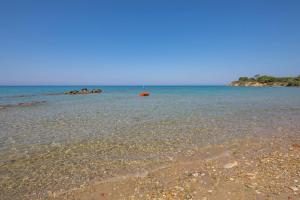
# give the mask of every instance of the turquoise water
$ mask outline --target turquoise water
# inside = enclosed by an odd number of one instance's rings
[[[66,190],[80,186],[83,182],[88,183],[93,180],[100,180],[115,176],[121,172],[132,172],[146,168],[154,163],[161,162],[174,155],[185,150],[225,141],[235,138],[251,137],[263,135],[268,136],[280,134],[300,134],[300,88],[272,87],[259,88],[216,86],[148,86],[144,88],[152,94],[148,97],[138,97],[139,93],[145,89],[141,87],[129,86],[83,86],[90,89],[101,88],[104,93],[85,95],[63,95],[63,91],[84,88],[80,86],[64,87],[45,86],[43,87],[0,87],[0,192],[5,199],[24,199],[24,194],[30,199],[38,196],[42,198],[47,195],[47,191]],[[19,107],[18,103],[39,102],[43,103]]]
[[[199,127],[224,126],[229,125],[233,127],[232,123],[244,123],[238,126],[248,125],[255,122],[257,126],[275,126],[270,122],[278,119],[278,123],[289,123],[282,120],[284,116],[288,118],[298,117],[300,113],[300,89],[279,87],[273,88],[259,88],[216,86],[150,86],[145,88],[152,96],[144,98],[138,97],[138,93],[143,91],[143,87],[91,86],[87,88],[101,88],[104,92],[100,94],[71,96],[67,95],[48,95],[64,93],[64,91],[83,88],[79,86],[64,87],[60,86],[46,86],[42,87],[0,87],[0,105],[15,104],[22,102],[47,101],[44,103],[26,107],[13,107],[0,110],[0,147],[4,148],[19,144],[27,144],[59,142],[69,142],[73,140],[90,139],[118,133],[122,135],[130,134],[130,128],[141,125],[158,124],[166,121],[175,122],[173,126],[182,129],[184,125]],[[167,131],[158,127],[154,127],[157,134]],[[121,134],[119,128],[128,131]],[[218,124],[214,124],[213,120],[219,120]],[[231,127],[224,127],[224,132]],[[229,133],[230,136],[238,133]],[[183,129],[180,134],[185,134]],[[242,130],[239,134],[245,134]]]

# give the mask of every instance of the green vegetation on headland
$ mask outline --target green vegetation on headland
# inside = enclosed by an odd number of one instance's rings
[[[257,75],[253,76],[255,77],[240,77],[238,81],[232,81],[234,82],[230,83],[230,86],[252,86],[256,87],[271,86],[289,86],[300,87],[300,75],[296,77],[276,77],[264,75],[263,76]]]

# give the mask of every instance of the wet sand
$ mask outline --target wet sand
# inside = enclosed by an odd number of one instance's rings
[[[181,153],[175,157],[169,158],[169,161],[155,167],[148,171],[142,171],[84,185],[80,188],[64,192],[49,193],[49,199],[79,199],[83,200],[120,199],[198,199],[202,200],[209,199],[294,199],[300,199],[300,137],[294,136],[281,136],[269,138],[265,137],[257,138],[251,138],[239,140],[232,140],[222,144],[200,148],[191,149]]]

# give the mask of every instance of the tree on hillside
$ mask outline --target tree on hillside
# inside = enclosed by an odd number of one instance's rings
[[[247,77],[241,77],[240,76],[239,81],[248,81],[250,79]]]
[[[261,76],[257,78],[257,81],[261,83],[266,83],[275,82],[276,80],[276,78],[271,76]]]

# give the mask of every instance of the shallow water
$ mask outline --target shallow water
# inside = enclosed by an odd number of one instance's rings
[[[16,198],[23,194],[44,198],[47,192],[76,187],[95,179],[101,179],[114,176],[118,173],[123,173],[139,170],[156,163],[163,162],[171,156],[185,149],[204,146],[210,144],[222,142],[236,137],[249,137],[263,134],[268,135],[291,133],[300,135],[300,88],[271,87],[267,88],[253,88],[218,86],[154,86],[144,88],[152,94],[148,97],[139,97],[138,93],[143,91],[143,87],[125,87],[91,86],[87,88],[101,88],[104,93],[87,95],[58,95],[67,90],[80,89],[80,86],[64,87],[0,87],[0,105],[16,105],[22,102],[45,101],[47,102],[30,106],[16,106],[0,109],[0,160],[1,194],[5,197]]]

